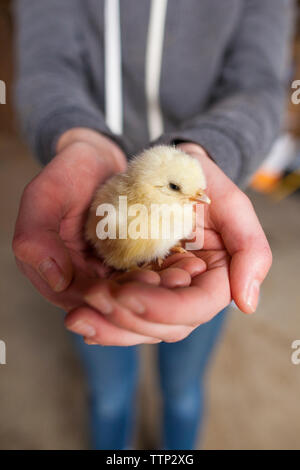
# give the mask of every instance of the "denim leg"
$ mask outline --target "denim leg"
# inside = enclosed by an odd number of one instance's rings
[[[163,444],[165,449],[193,449],[196,444],[197,436],[203,420],[204,402],[204,376],[208,362],[221,330],[226,314],[226,308],[209,322],[199,327],[188,337],[182,341],[175,343],[160,343],[159,348],[159,371],[164,405],[163,424]]]
[[[87,380],[89,395],[89,406],[90,422],[92,434],[92,445],[94,449],[124,449],[131,445],[131,441],[135,417],[134,400],[135,396],[138,372],[138,352],[137,347],[114,347],[92,346],[86,345],[81,337],[74,335],[74,340],[77,346]]]

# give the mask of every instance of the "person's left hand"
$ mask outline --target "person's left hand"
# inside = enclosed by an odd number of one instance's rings
[[[206,265],[206,270],[193,276],[190,286],[183,286],[170,289],[162,286],[146,284],[136,281],[121,283],[100,281],[86,291],[85,299],[88,305],[70,312],[65,321],[67,327],[72,329],[72,325],[80,320],[93,325],[97,334],[86,339],[89,344],[116,344],[111,335],[113,329],[116,336],[116,341],[121,342],[126,330],[169,342],[178,341],[189,335],[193,329],[208,321],[229,304],[233,298],[240,309],[246,313],[251,313],[256,310],[260,286],[271,265],[272,257],[269,245],[253,208],[247,196],[235,186],[208,156],[200,146],[186,143],[179,146],[200,160],[207,178],[207,192],[212,201],[211,206],[205,208],[204,244],[203,250],[193,252],[191,257],[201,259]],[[104,315],[101,306],[110,304],[110,315]],[[165,261],[168,266],[176,261],[176,254]],[[183,255],[183,263],[191,255]]]

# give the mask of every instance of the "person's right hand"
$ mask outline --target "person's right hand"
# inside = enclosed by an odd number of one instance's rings
[[[88,280],[95,278],[97,270],[101,269],[101,263],[96,264],[90,256],[82,235],[85,215],[97,186],[115,172],[124,170],[126,166],[126,159],[119,147],[107,138],[93,131],[82,129],[75,129],[63,135],[58,144],[57,149],[58,153],[50,163],[28,184],[23,193],[15,229],[13,248],[19,268],[30,280],[43,296],[55,304],[67,310],[80,303],[80,292],[83,286],[87,284]]]
[[[271,266],[272,256],[268,242],[250,201],[247,197],[223,172],[213,161],[201,146],[193,143],[183,143],[179,146],[201,162],[207,181],[207,194],[212,201],[211,205],[205,205],[205,217],[198,226],[199,230],[204,231],[204,244],[201,250],[193,251],[193,257],[205,263],[207,269],[192,278],[191,285],[171,289],[139,282],[130,282],[120,285],[101,281],[87,290],[85,297],[89,307],[74,309],[65,319],[66,326],[70,326],[78,320],[94,325],[98,333],[92,338],[88,338],[89,344],[107,344],[107,332],[112,324],[127,331],[150,336],[167,342],[179,341],[187,337],[195,328],[209,321],[230,303],[232,299],[243,312],[250,314],[256,310],[260,287]],[[101,309],[105,298],[105,304],[111,306],[110,311]]]

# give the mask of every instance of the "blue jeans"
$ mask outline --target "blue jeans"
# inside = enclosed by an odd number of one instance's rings
[[[163,400],[163,415],[162,419],[163,433],[162,447],[166,449],[195,449],[198,433],[201,428],[204,411],[204,380],[206,367],[219,335],[226,313],[226,308],[209,322],[199,327],[187,338],[177,343],[159,343],[158,348],[158,362],[160,382]],[[76,341],[86,374],[90,398],[90,418],[92,434],[92,441],[94,449],[124,449],[132,445],[131,440],[134,428],[136,412],[135,408],[136,392],[138,376],[138,347],[113,347],[91,346],[86,345],[80,337],[76,335]]]

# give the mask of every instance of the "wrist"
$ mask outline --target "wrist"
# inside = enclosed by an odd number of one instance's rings
[[[74,144],[80,143],[88,145],[95,150],[99,156],[105,163],[109,170],[113,173],[124,171],[126,168],[127,163],[125,155],[118,145],[108,137],[93,130],[86,128],[74,128],[67,131],[58,139],[56,150],[58,154],[68,147]]]
[[[203,147],[193,142],[183,142],[177,145],[177,147],[178,147],[187,153],[191,154],[192,155],[210,158],[209,156]]]
[[[187,153],[195,158],[197,158],[203,167],[204,171],[208,166],[210,167],[214,162],[204,148],[198,144],[191,142],[185,142],[177,145],[180,149]]]

